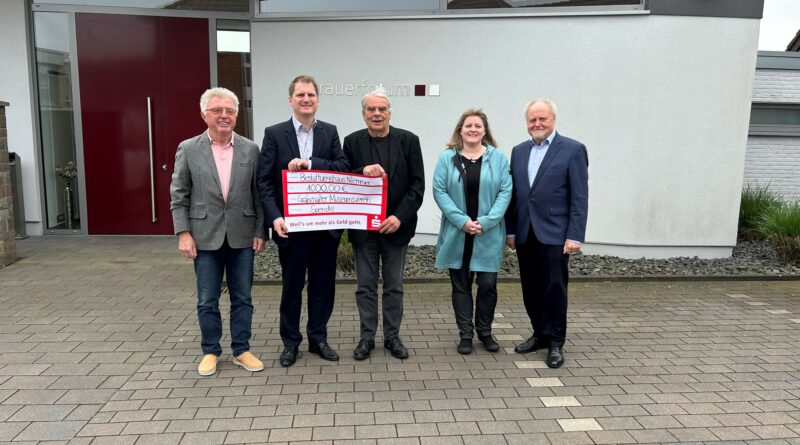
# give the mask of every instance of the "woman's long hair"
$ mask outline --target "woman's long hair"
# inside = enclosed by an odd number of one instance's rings
[[[481,108],[472,108],[465,111],[461,116],[453,132],[450,140],[447,144],[446,148],[454,148],[459,149],[463,147],[463,140],[460,133],[467,117],[476,116],[482,120],[485,130],[485,134],[481,143],[484,145],[490,145],[496,147],[497,144],[492,135],[489,125],[488,118]]]

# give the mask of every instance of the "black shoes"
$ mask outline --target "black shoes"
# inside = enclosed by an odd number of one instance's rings
[[[468,338],[462,338],[459,343],[457,347],[457,352],[464,355],[469,354],[473,351],[472,339]]]
[[[485,349],[490,352],[496,352],[500,350],[500,346],[494,339],[490,334],[486,336],[479,336],[479,339],[482,343]]]
[[[389,339],[384,341],[384,348],[388,350],[393,357],[401,359],[405,359],[409,356],[408,352],[406,348],[403,344],[399,337],[393,337]]]
[[[548,348],[548,352],[547,357],[545,361],[548,367],[553,368],[558,368],[562,366],[564,362],[564,358],[563,354],[562,347],[558,346],[552,346]]]
[[[309,344],[309,352],[319,355],[322,359],[330,361],[338,361],[339,357],[335,350],[328,345],[327,342],[324,341],[317,344]]]
[[[339,358],[337,353],[325,341],[318,344],[309,346],[309,352],[314,353],[326,360],[333,361],[338,361]],[[299,351],[298,347],[285,347],[282,353],[281,353],[279,361],[281,366],[286,367],[292,366],[302,354]]]
[[[533,352],[539,349],[549,348],[549,341],[543,340],[538,338],[534,336],[532,336],[520,344],[515,347],[515,353],[526,353]]]
[[[363,360],[369,358],[372,350],[374,349],[375,345],[373,340],[367,340],[361,339],[355,349],[353,355],[356,360]]]
[[[279,362],[282,367],[289,367],[295,363],[300,354],[297,347],[285,347],[283,351],[280,356]]]

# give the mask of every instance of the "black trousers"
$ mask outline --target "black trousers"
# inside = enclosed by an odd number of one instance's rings
[[[549,340],[551,346],[564,346],[566,334],[568,298],[567,294],[568,278],[568,263],[569,255],[563,254],[563,245],[548,245],[540,243],[531,228],[525,243],[517,243],[516,248],[519,264],[521,284],[525,308],[532,323],[534,335],[544,340]]]
[[[469,270],[474,243],[474,236],[468,234],[465,238],[465,245],[461,269],[449,269],[452,288],[452,303],[460,338],[465,339],[472,339],[476,330],[479,338],[491,335],[491,327],[497,302],[497,272],[476,272]],[[472,290],[473,280],[477,285],[477,292],[473,302]],[[473,325],[473,303],[475,320]]]
[[[280,335],[286,347],[297,347],[303,339],[299,326],[302,306],[302,293],[308,273],[308,320],[306,330],[309,342],[316,344],[327,340],[327,324],[333,311],[335,290],[336,262],[339,239],[332,237],[328,231],[295,232],[289,236],[289,245],[279,248],[279,258],[282,269],[282,289],[280,309]]]

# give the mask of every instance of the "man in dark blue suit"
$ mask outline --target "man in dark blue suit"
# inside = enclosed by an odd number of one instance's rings
[[[533,335],[515,348],[519,354],[548,348],[546,363],[551,368],[559,368],[564,363],[563,346],[566,338],[568,267],[569,254],[578,252],[584,239],[588,207],[588,159],[586,147],[582,143],[555,133],[556,107],[552,100],[538,99],[529,102],[526,107],[527,126],[531,139],[513,147],[511,159],[511,172],[513,183],[512,201],[506,213],[507,229],[507,245],[517,251],[524,304],[533,327]]]
[[[290,120],[266,128],[258,164],[257,181],[260,199],[267,224],[272,224],[272,237],[278,247],[280,264],[282,268],[282,291],[280,309],[280,334],[285,347],[280,356],[280,365],[287,367],[295,363],[299,355],[299,346],[303,338],[299,327],[302,304],[302,293],[308,272],[308,321],[306,330],[310,351],[327,360],[338,361],[338,353],[327,343],[327,324],[333,311],[337,250],[342,230],[327,230],[289,233],[283,217],[282,170],[296,171],[309,170],[349,171],[349,161],[342,150],[336,126],[315,119],[319,101],[317,84],[312,77],[303,75],[295,78],[289,86],[289,103],[294,113]]]

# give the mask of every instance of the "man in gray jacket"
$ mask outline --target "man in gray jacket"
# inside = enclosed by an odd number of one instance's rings
[[[260,148],[253,142],[234,133],[239,102],[235,94],[224,88],[213,88],[206,91],[200,98],[201,116],[208,126],[207,131],[180,144],[176,154],[174,171],[170,188],[174,230],[179,238],[179,249],[185,257],[193,259],[197,282],[197,313],[201,334],[201,346],[204,356],[198,367],[199,375],[214,375],[221,352],[222,323],[219,306],[223,273],[226,277],[230,298],[230,325],[233,362],[249,371],[261,371],[264,364],[249,351],[253,308],[251,294],[254,255],[262,252],[265,241],[263,214],[256,189],[255,172]]]

